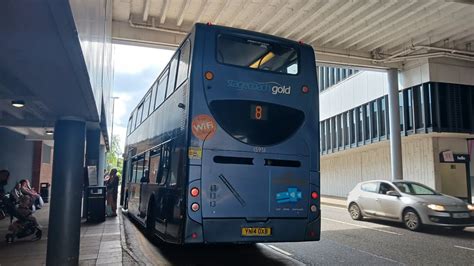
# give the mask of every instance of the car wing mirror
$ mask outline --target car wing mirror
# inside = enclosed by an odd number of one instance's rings
[[[401,194],[395,191],[391,190],[392,191],[388,191],[386,194],[386,195],[400,197],[401,195]]]

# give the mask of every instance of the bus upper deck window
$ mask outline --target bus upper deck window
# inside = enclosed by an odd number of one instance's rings
[[[217,45],[217,59],[220,63],[268,71],[294,75],[298,74],[298,54],[296,49],[282,44],[273,43],[269,43],[228,35],[219,35]]]

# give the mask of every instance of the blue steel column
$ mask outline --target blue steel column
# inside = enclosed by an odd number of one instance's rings
[[[81,209],[81,201],[83,182],[84,150],[85,142],[85,122],[83,121],[68,119],[65,119],[56,121],[54,139],[54,156],[52,178],[52,187],[47,248],[47,265],[77,265],[79,257],[80,237]]]
[[[401,139],[400,121],[399,100],[398,73],[398,69],[390,69],[387,71],[388,77],[388,106],[390,130],[390,143],[391,165],[391,175],[392,180],[403,180],[402,154]]]

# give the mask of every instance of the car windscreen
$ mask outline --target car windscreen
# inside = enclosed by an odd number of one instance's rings
[[[279,44],[262,42],[255,40],[222,34],[218,36],[217,45],[217,61],[221,63],[226,64],[249,68],[294,75],[298,74],[298,54],[295,48]]]
[[[394,182],[394,184],[401,192],[413,195],[437,195],[438,193],[426,186],[419,184],[407,182]]]

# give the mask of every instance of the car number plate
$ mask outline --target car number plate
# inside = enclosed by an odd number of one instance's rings
[[[241,235],[244,236],[271,236],[271,228],[267,227],[243,227],[241,230]]]
[[[469,213],[465,212],[466,213],[453,213],[453,218],[469,218]]]

